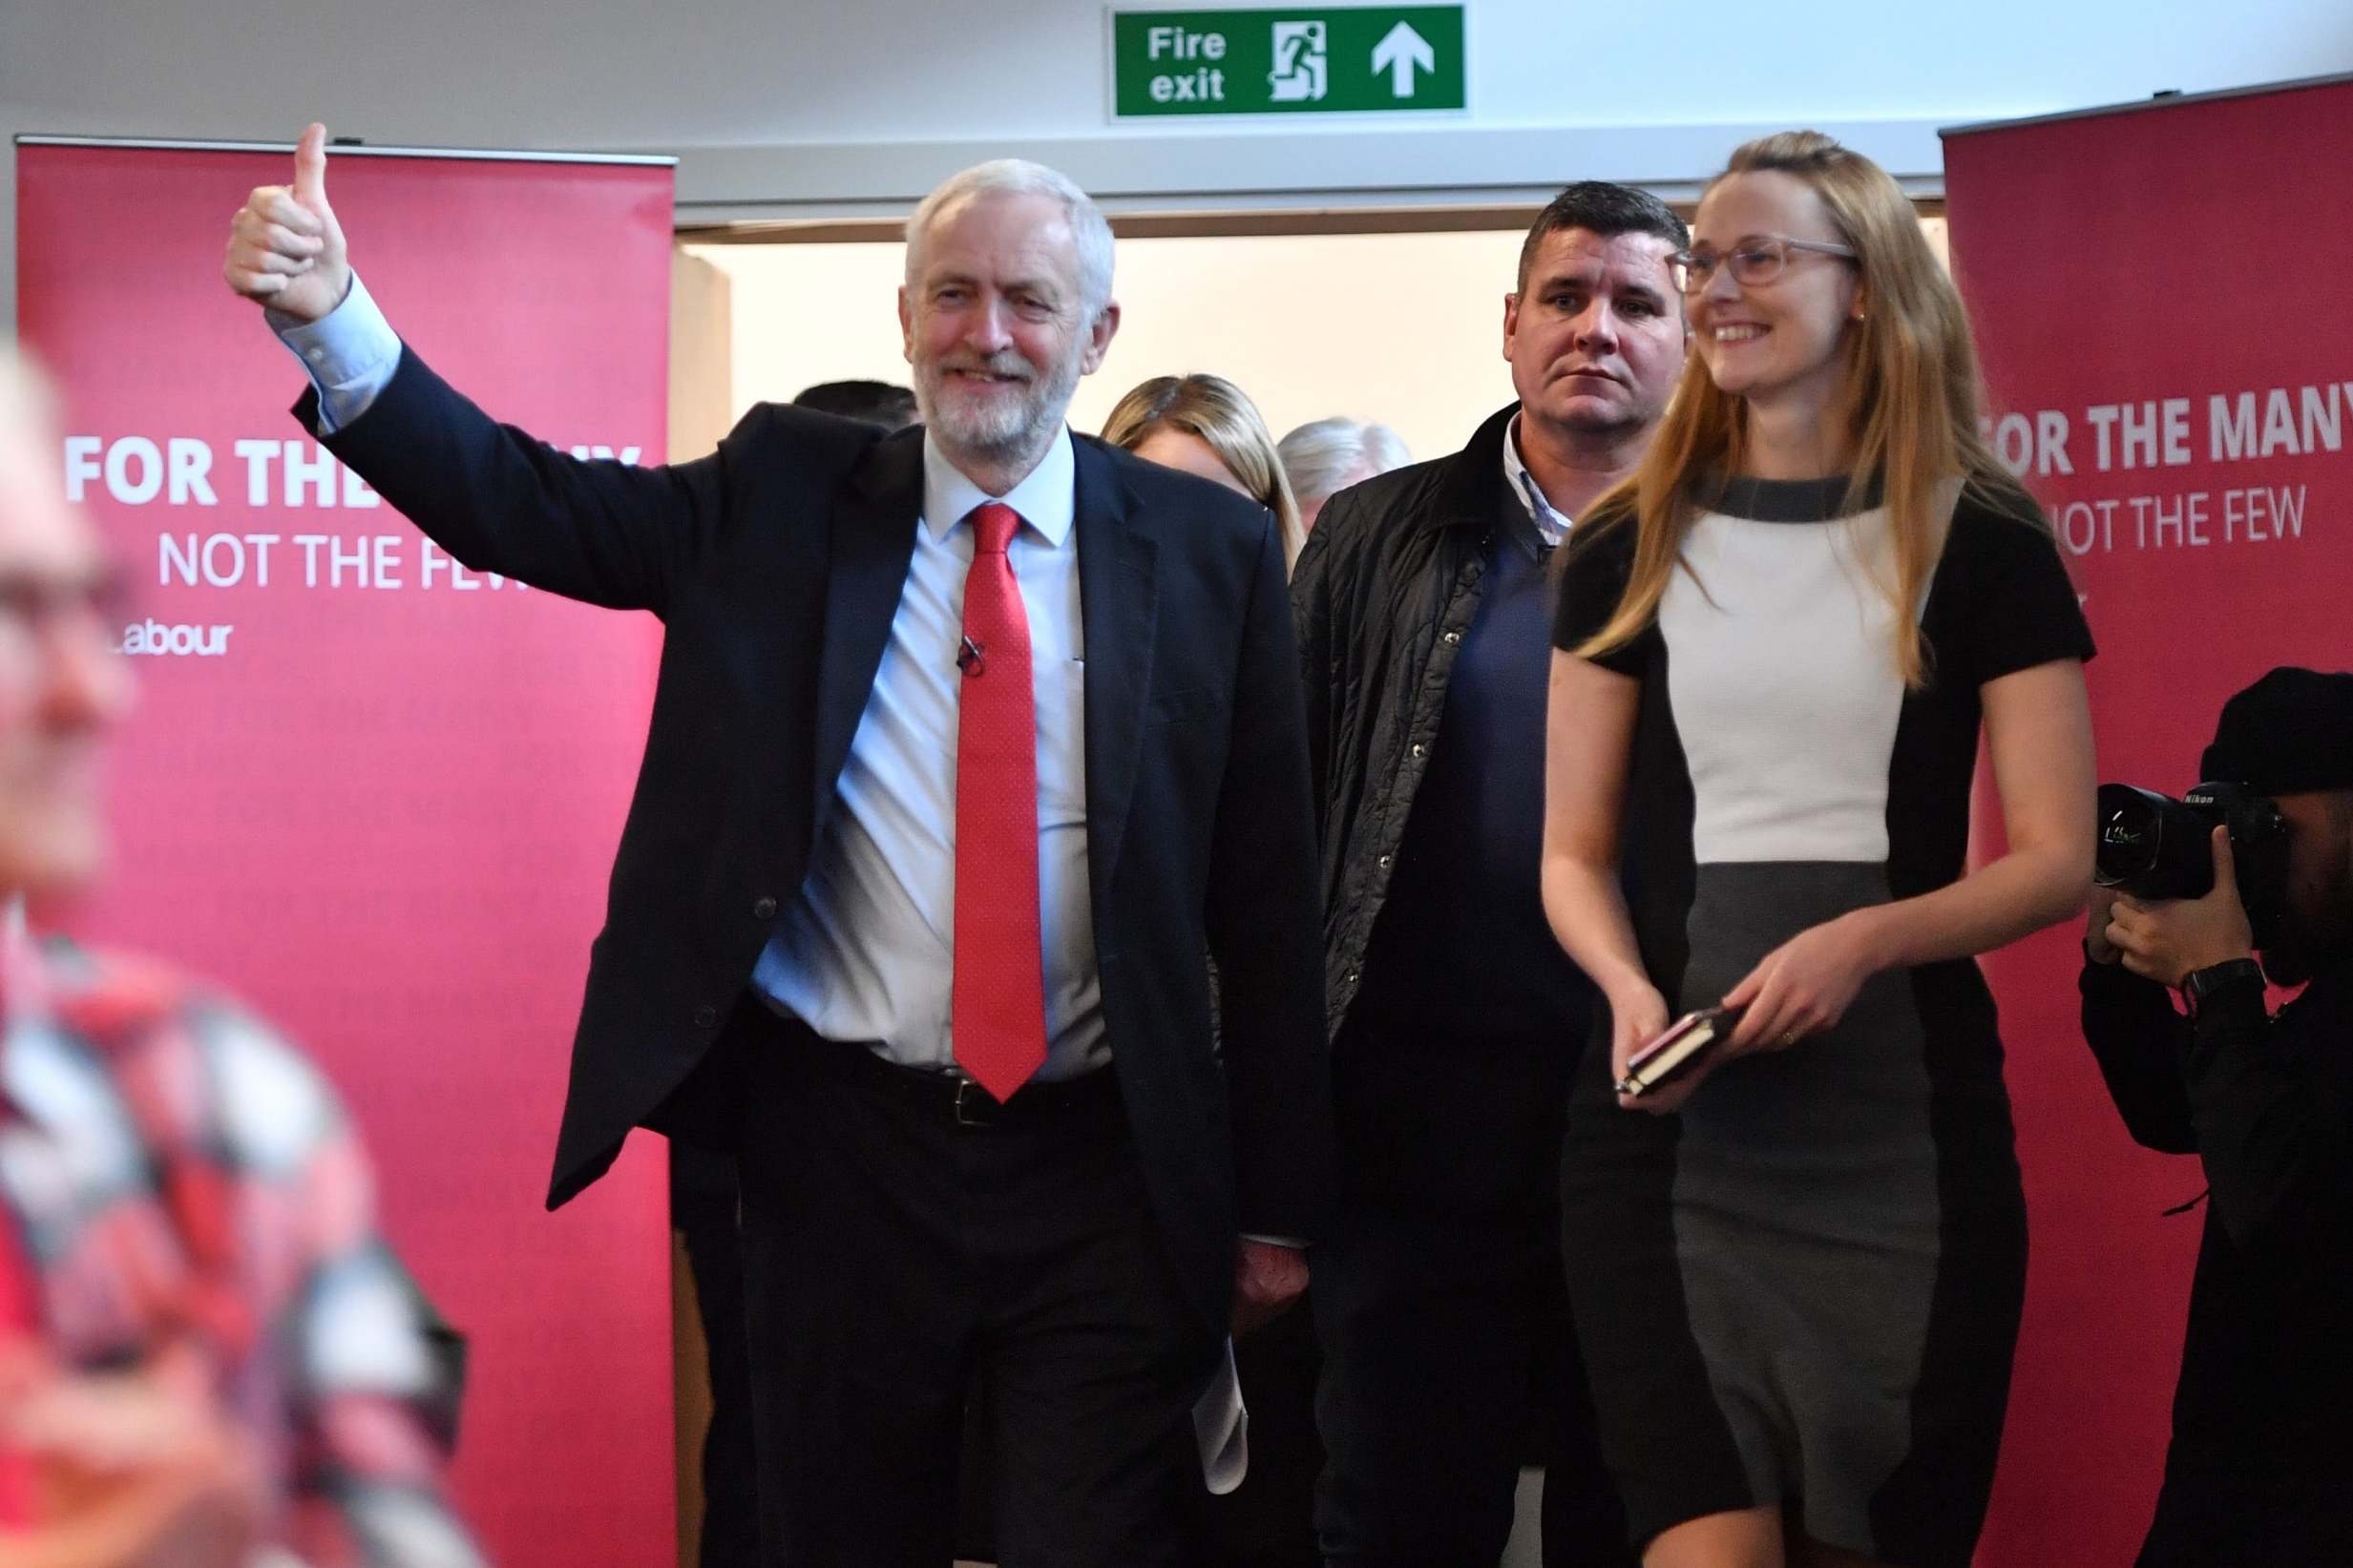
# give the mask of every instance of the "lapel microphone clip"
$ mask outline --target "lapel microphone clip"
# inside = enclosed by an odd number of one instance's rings
[[[956,660],[957,668],[967,678],[978,677],[985,672],[985,646],[968,636],[961,638],[961,645]]]

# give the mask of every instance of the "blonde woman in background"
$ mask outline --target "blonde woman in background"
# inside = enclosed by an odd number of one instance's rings
[[[1147,379],[1124,396],[1107,418],[1101,438],[1149,461],[1201,476],[1256,500],[1275,514],[1288,565],[1294,564],[1307,533],[1270,429],[1250,398],[1231,382],[1208,373]]]
[[[1636,474],[1593,506],[1563,575],[1552,679],[1543,886],[1554,932],[1609,1003],[1610,1049],[1586,1051],[1573,1086],[1563,1174],[1564,1248],[1605,1443],[1648,1568],[1969,1563],[1992,1481],[2025,1286],[2026,1217],[1992,999],[1973,958],[2079,910],[2093,861],[2093,757],[2081,666],[2092,644],[2047,522],[1980,438],[1977,362],[1960,300],[1892,178],[1828,137],[1800,131],[1745,144],[1701,199],[1690,248],[1673,260],[1694,346],[1671,408]],[[1712,1065],[1654,1095],[1617,1095],[1630,1057],[1680,1013],[1720,1004],[1742,1012]],[[1981,722],[2006,832],[2005,852],[1969,871],[1964,857]]]

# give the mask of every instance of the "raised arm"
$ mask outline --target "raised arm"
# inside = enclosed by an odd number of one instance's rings
[[[324,444],[462,563],[606,607],[665,610],[682,570],[721,527],[732,439],[715,457],[668,469],[574,459],[513,427],[497,425],[404,348],[353,273],[345,235],[327,197],[326,128],[313,123],[298,144],[291,185],[256,187],[233,218],[222,275],[233,291],[257,303],[314,382],[296,413]],[[481,292],[485,281],[459,276],[451,285]]]

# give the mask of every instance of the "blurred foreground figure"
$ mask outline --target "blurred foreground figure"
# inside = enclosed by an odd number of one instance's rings
[[[430,1412],[438,1382],[405,1274],[373,1234],[369,1174],[340,1110],[311,1067],[263,1025],[158,965],[32,943],[11,921],[0,950],[0,1568],[289,1568],[289,1564],[468,1568],[481,1559],[442,1499],[439,1475],[448,1411]],[[0,899],[72,894],[94,882],[105,851],[95,771],[99,745],[129,706],[132,680],[109,637],[113,577],[94,532],[64,501],[39,388],[0,345]]]

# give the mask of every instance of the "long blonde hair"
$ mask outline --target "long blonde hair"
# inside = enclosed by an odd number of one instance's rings
[[[1213,374],[1194,373],[1183,377],[1162,376],[1145,381],[1124,396],[1106,419],[1101,438],[1128,451],[1136,449],[1157,429],[1171,429],[1194,435],[1208,445],[1250,494],[1275,515],[1287,567],[1294,562],[1306,539],[1300,512],[1269,428],[1249,397],[1231,382]]]
[[[1977,356],[1959,294],[1923,237],[1910,199],[1880,166],[1818,132],[1794,130],[1741,145],[1709,188],[1736,174],[1779,170],[1803,181],[1821,199],[1840,240],[1855,250],[1865,314],[1843,334],[1843,383],[1854,445],[1847,506],[1857,510],[1877,487],[1889,512],[1893,560],[1880,585],[1894,607],[1894,657],[1906,686],[1917,690],[1928,676],[1916,613],[1943,549],[1947,499],[1957,483],[1993,510],[2045,526],[2039,509],[1980,434],[1981,380]],[[1710,497],[1693,493],[1703,478],[1727,479],[1740,472],[1746,434],[1746,404],[1717,389],[1703,360],[1695,353],[1685,367],[1670,408],[1636,473],[1594,503],[1594,520],[1615,528],[1630,518],[1637,533],[1630,578],[1614,615],[1577,653],[1587,658],[1623,646],[1650,623],[1681,557],[1686,538]]]

